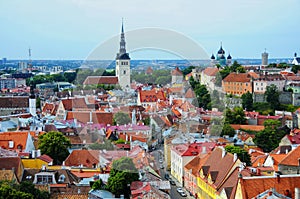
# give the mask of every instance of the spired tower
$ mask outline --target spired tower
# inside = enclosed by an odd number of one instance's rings
[[[130,88],[130,58],[128,53],[126,53],[126,46],[124,30],[123,24],[123,20],[122,19],[122,24],[120,42],[120,48],[118,54],[117,52],[116,61],[116,75],[118,78],[119,85],[120,85],[123,90],[129,90]]]
[[[36,114],[36,98],[34,92],[33,86],[32,83],[32,79],[31,81],[30,89],[29,104],[29,111],[32,116],[35,116]]]
[[[266,48],[265,51],[261,54],[262,60],[262,66],[267,66],[268,64],[268,53],[266,52]]]

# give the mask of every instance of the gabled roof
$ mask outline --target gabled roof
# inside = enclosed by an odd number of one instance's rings
[[[245,73],[231,73],[222,80],[225,82],[244,82],[242,83],[250,82],[251,78],[249,74]]]
[[[207,67],[209,68],[205,68],[202,72],[204,74],[208,76],[216,76],[216,75],[219,70],[218,68],[214,67]]]
[[[19,169],[22,168],[22,162],[20,157],[1,157],[0,160],[0,168],[3,169],[7,170],[11,170],[15,169],[15,173],[16,175],[20,172]],[[18,179],[19,181],[22,179]]]
[[[234,124],[229,125],[236,130],[244,129],[244,130],[259,131],[263,130],[266,128],[262,125],[244,125]]]
[[[94,112],[86,111],[70,111],[67,113],[66,120],[69,120],[76,119],[80,122],[85,124],[89,122],[90,122],[90,115],[92,116],[92,120],[93,124],[108,124],[112,125],[113,121],[113,113],[109,112],[102,112],[92,111]]]
[[[300,154],[300,144],[298,147],[288,153],[284,159],[279,163],[279,165],[296,166],[300,166],[299,162]]]
[[[88,107],[86,103],[84,98],[74,98],[70,99],[64,99],[61,101],[65,109],[65,110],[70,111],[72,111],[74,109],[87,109]]]
[[[83,83],[83,85],[89,85],[106,84],[111,84],[115,85],[118,84],[118,77],[114,76],[88,76]]]
[[[242,190],[243,198],[253,198],[259,194],[269,189],[274,188],[278,191],[277,192],[284,195],[285,191],[288,190],[291,194],[292,192],[292,198],[295,198],[295,188],[300,186],[300,176],[298,175],[281,175],[278,177],[273,176],[255,177],[245,177],[241,179],[240,179]]]
[[[48,114],[55,115],[58,107],[58,104],[50,103],[48,103],[46,102],[43,107],[42,110],[42,111],[44,114]]]
[[[172,71],[171,75],[174,76],[182,76],[183,74],[181,70],[177,67]]]
[[[159,100],[165,101],[166,99],[164,92],[161,90],[157,90],[154,89],[150,90],[140,90],[139,93],[140,97],[140,101],[141,103],[146,102],[157,102]]]
[[[235,197],[236,190],[238,182],[238,178],[239,168],[235,168],[233,171],[226,179],[219,189],[219,192],[223,190],[223,188],[225,192],[228,199],[234,199]]]
[[[189,88],[186,93],[185,96],[185,98],[195,98],[196,96],[193,90],[191,89],[193,88]]]
[[[199,170],[200,172],[201,167],[208,157],[208,154],[200,154],[200,155],[195,157],[189,162],[184,166],[184,169],[188,170],[192,170],[192,174],[195,176],[198,176],[199,174]]]

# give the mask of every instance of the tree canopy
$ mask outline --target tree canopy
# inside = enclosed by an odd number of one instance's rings
[[[239,160],[242,162],[246,163],[247,166],[251,166],[251,157],[248,152],[244,149],[243,149],[238,146],[227,145],[225,148],[226,151],[232,154],[236,153]]]
[[[271,108],[274,110],[275,110],[275,109],[280,107],[279,96],[280,94],[276,85],[272,84],[272,85],[266,87],[266,91],[264,95],[266,99],[267,102],[270,103]]]
[[[264,152],[269,152],[273,150],[278,147],[281,140],[286,134],[287,133],[283,130],[279,128],[281,126],[281,122],[277,120],[266,120],[264,123],[265,129],[256,133],[254,140],[255,144],[262,149],[263,149]]]
[[[232,110],[228,108],[226,110],[226,116],[225,121],[230,124],[245,124],[246,122],[246,120],[243,108],[241,107],[236,107]]]
[[[229,125],[231,124],[225,123],[222,130],[221,136],[228,135],[229,137],[233,137],[235,134],[235,130]]]
[[[48,192],[44,191],[40,191],[40,190],[35,188],[33,184],[30,182],[22,182],[19,184],[13,183],[15,182],[5,181],[0,181],[0,199],[15,199],[19,198],[24,199],[46,199],[50,198],[50,194]]]
[[[247,110],[248,111],[252,111],[253,109],[253,96],[251,92],[250,94],[249,90],[247,93],[245,93],[241,96],[242,100],[242,104],[243,108]]]
[[[112,165],[112,169],[111,169],[106,188],[118,197],[120,197],[120,195],[124,194],[125,198],[129,198],[130,192],[129,186],[133,181],[137,181],[139,178],[138,170],[136,168],[131,158],[125,157],[121,158],[113,161]]]
[[[71,146],[70,140],[66,137],[60,132],[52,131],[48,132],[39,136],[38,144],[38,148],[40,149],[42,154],[46,154],[53,158],[53,163],[56,164],[61,164],[66,158],[69,154],[68,148]]]
[[[118,112],[114,114],[113,118],[114,124],[124,125],[125,124],[131,123],[131,119],[128,113],[122,112]]]

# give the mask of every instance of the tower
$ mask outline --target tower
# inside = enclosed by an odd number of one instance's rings
[[[264,53],[263,51],[262,55],[261,53],[262,59],[262,66],[267,66],[268,64],[268,53],[266,51],[266,48]]]
[[[32,79],[31,81],[30,89],[29,104],[29,111],[32,116],[35,116],[36,114],[36,98],[34,92],[33,86],[32,83]]]
[[[219,51],[217,53],[217,60],[219,63],[219,64],[223,66],[226,65],[225,51],[223,50],[222,45],[222,41],[221,44]]]
[[[226,65],[230,66],[232,63],[232,58],[230,54],[230,52],[228,56],[227,55]]]
[[[120,85],[123,90],[127,90],[130,89],[130,58],[128,53],[126,53],[126,46],[124,30],[123,23],[123,19],[122,22],[121,32],[120,43],[120,47],[116,57],[116,75],[118,78],[119,85]]]
[[[28,68],[31,68],[32,66],[31,53],[31,49],[29,46],[28,53],[28,59],[29,57],[28,64]]]

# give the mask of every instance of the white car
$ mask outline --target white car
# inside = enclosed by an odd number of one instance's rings
[[[161,159],[158,161],[161,163],[163,163],[163,160]]]
[[[183,193],[184,192],[182,188],[180,187],[178,187],[177,190],[178,193]]]

